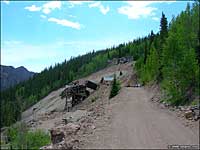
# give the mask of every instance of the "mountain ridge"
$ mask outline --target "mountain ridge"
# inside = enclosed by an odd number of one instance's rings
[[[12,66],[0,65],[1,69],[1,76],[0,74],[1,82],[1,91],[2,91],[19,83],[25,81],[34,76],[35,73],[31,71],[27,71],[29,70],[23,66],[18,67],[16,68]]]

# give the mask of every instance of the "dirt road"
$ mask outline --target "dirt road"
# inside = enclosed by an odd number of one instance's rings
[[[124,87],[121,91],[119,95],[112,99],[110,104],[107,109],[110,111],[111,118],[110,122],[104,127],[96,131],[95,135],[90,138],[91,142],[87,144],[84,148],[119,148],[123,149],[128,148],[135,148],[133,149],[141,148],[166,149],[168,145],[175,144],[181,145],[185,145],[189,144],[196,145],[200,142],[198,137],[199,131],[195,132],[186,127],[174,116],[161,109],[155,107],[149,100],[152,96],[147,91],[142,88],[130,88]]]

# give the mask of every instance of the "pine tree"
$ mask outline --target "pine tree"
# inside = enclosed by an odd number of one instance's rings
[[[196,53],[197,57],[196,55],[198,62],[199,66],[200,64],[200,29],[198,32],[197,38],[198,36],[198,40],[197,45],[195,49]]]
[[[117,95],[119,90],[120,90],[120,86],[118,82],[117,83],[116,75],[114,75],[114,79],[112,85],[111,94],[110,92],[110,97],[108,98],[111,98]]]
[[[145,41],[144,50],[144,64],[146,64],[146,63],[148,52],[147,39],[145,36],[144,43]]]
[[[107,52],[107,58],[110,59],[110,54],[108,49]]]
[[[163,78],[162,71],[161,71],[163,66],[162,66],[161,62],[162,58],[161,59],[162,55],[163,47],[165,43],[165,41],[168,35],[168,25],[167,18],[166,18],[164,13],[162,11],[162,15],[160,23],[160,48],[158,52],[159,57],[158,62],[159,60],[159,73],[157,77],[158,82],[160,82]]]
[[[150,37],[150,48],[152,44],[153,43],[155,34],[154,35],[153,30],[151,30]]]
[[[164,13],[162,11],[162,15],[160,23],[160,35],[161,45],[163,45],[165,41],[166,37],[167,39],[168,33],[168,25],[167,18],[166,18]]]
[[[121,58],[122,54],[121,49],[120,47],[118,50],[118,58]]]

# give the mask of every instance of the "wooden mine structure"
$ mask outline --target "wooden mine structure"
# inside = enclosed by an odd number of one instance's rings
[[[133,57],[129,56],[124,57],[118,58],[118,65],[119,63],[122,64],[133,61]]]
[[[111,59],[113,60],[109,60],[106,62],[110,65],[124,64],[129,62],[133,61],[133,57],[131,56],[124,56],[126,57],[116,58]]]
[[[79,103],[89,96],[90,92],[86,89],[89,88],[95,90],[98,88],[98,85],[95,83],[91,81],[88,80],[84,83],[86,84],[82,84],[76,83],[64,89],[64,91],[62,91],[61,95],[60,95],[62,99],[65,98],[66,98],[65,110],[69,111],[72,107]]]

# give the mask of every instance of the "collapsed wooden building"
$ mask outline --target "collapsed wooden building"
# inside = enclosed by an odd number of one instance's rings
[[[70,85],[63,90],[60,96],[61,96],[62,100],[64,98],[66,98],[65,109],[66,110],[68,111],[74,106],[82,101],[90,95],[90,91],[86,88],[89,88],[93,90],[97,90],[98,86],[97,84],[91,81],[87,80],[84,84],[75,83],[71,85]]]
[[[133,57],[131,56],[124,56],[126,57],[114,58],[112,60],[108,60],[107,63],[110,65],[115,65],[128,63],[133,61]]]
[[[124,57],[118,58],[118,65],[119,63],[122,64],[127,63],[133,61],[133,57],[131,56],[128,56]]]

